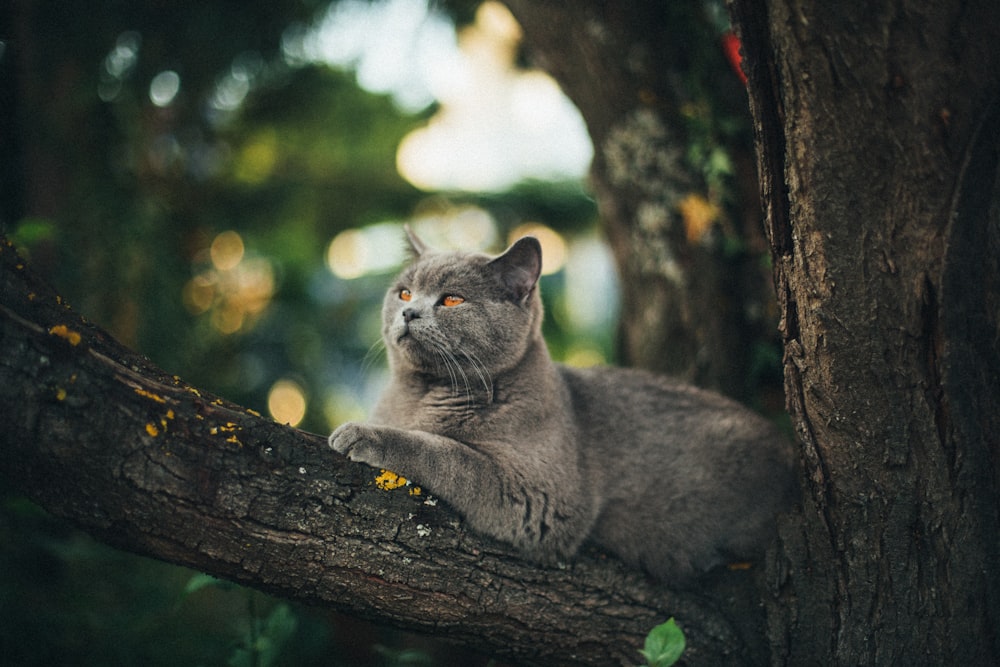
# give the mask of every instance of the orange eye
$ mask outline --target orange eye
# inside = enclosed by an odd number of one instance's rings
[[[399,298],[404,301],[409,302],[412,298],[412,294],[409,290],[404,288],[400,290],[399,294]]]
[[[442,305],[446,307],[451,307],[456,306],[464,302],[464,298],[458,296],[450,295],[446,295],[442,300]]]

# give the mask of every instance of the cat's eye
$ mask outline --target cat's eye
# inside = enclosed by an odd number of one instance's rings
[[[404,288],[399,291],[399,298],[403,301],[409,302],[412,298],[412,293],[407,289]]]
[[[441,304],[446,307],[451,307],[456,306],[463,303],[466,300],[462,297],[453,295],[447,295],[442,298]]]

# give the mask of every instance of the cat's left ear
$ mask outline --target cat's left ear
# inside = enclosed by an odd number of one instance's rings
[[[511,292],[516,301],[522,302],[531,294],[540,275],[542,263],[541,247],[539,241],[533,237],[523,237],[516,242],[501,256],[491,261],[490,265],[496,268],[504,284]]]
[[[409,224],[404,224],[404,228],[408,241],[410,249],[414,257],[419,257],[426,252],[427,247],[419,237],[415,233],[412,229]]]

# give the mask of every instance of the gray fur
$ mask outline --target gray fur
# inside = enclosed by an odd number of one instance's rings
[[[330,436],[330,447],[354,460],[401,473],[451,503],[475,530],[513,544],[530,557],[547,563],[572,556],[586,538],[663,580],[678,580],[728,561],[756,555],[770,537],[775,515],[789,500],[793,484],[790,446],[764,419],[722,396],[640,371],[611,368],[576,369],[552,363],[541,333],[542,306],[537,287],[542,252],[535,238],[523,238],[495,260],[482,254],[434,253],[411,235],[415,259],[388,290],[383,307],[383,333],[393,377],[368,424],[345,423]],[[448,307],[441,303],[447,294],[465,297],[460,305]],[[399,297],[404,288],[413,296],[407,302]]]

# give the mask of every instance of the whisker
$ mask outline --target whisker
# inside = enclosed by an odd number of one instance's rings
[[[443,363],[444,367],[447,371],[451,382],[453,396],[458,394],[458,384],[456,374],[452,366],[452,362],[448,357],[447,352],[440,344],[434,343],[434,350],[441,359]]]
[[[471,405],[472,400],[472,391],[468,376],[462,367],[460,362],[457,357],[449,351],[446,350],[456,369],[461,375],[465,386],[467,398]],[[457,386],[455,394],[457,395]]]
[[[471,352],[462,349],[462,354],[467,358],[480,379],[487,394],[488,399],[492,401],[494,394],[494,389],[491,375],[488,369],[478,356]]]
[[[457,397],[459,393],[458,375],[460,375],[465,386],[465,392],[470,405],[472,401],[472,394],[470,381],[458,358],[442,343],[435,341],[434,344],[436,349],[447,365],[452,381],[453,395]]]
[[[362,360],[361,369],[362,374],[366,375],[379,357],[384,355],[387,349],[384,340],[380,337],[371,345]]]
[[[451,351],[446,338],[438,332],[431,329],[425,329],[423,334],[424,338],[423,343],[428,350],[434,353],[439,360],[439,369],[443,380],[445,371],[451,385],[452,395],[457,398],[462,392],[462,384],[470,407],[475,402],[475,398],[470,377],[471,372],[475,373],[490,399],[493,395],[493,388],[492,379],[486,366],[475,355],[459,349],[456,353]],[[471,371],[467,372],[466,366],[470,367]]]

